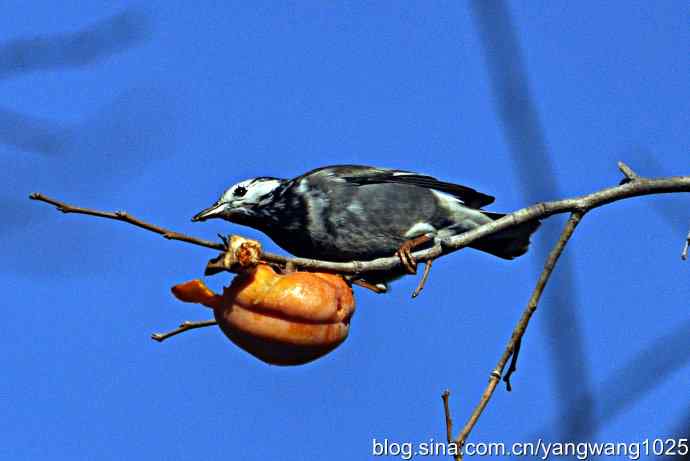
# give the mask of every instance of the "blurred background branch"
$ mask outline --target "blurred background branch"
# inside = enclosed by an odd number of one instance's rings
[[[559,273],[554,279],[552,289],[547,302],[557,308],[544,310],[545,334],[552,346],[551,363],[561,415],[555,420],[556,432],[551,427],[540,435],[550,433],[563,440],[581,440],[597,435],[598,428],[618,412],[622,405],[631,405],[664,381],[669,372],[690,361],[690,356],[681,352],[690,349],[683,344],[682,331],[687,335],[687,325],[654,343],[653,347],[640,353],[646,355],[647,360],[637,359],[610,378],[600,391],[594,393],[591,387],[588,365],[580,323],[577,316],[577,297],[572,257],[566,253],[561,259]],[[547,144],[529,88],[528,76],[508,4],[502,0],[474,0],[471,5],[478,28],[495,96],[495,101],[527,200],[533,202],[559,194],[556,170],[548,152]],[[675,230],[675,234],[685,235],[688,219],[687,204],[663,200],[653,202],[652,208]],[[647,176],[663,176],[664,172],[655,158],[648,150],[641,150],[629,160]],[[545,226],[536,238],[535,261],[541,260],[546,250],[546,242],[554,236],[556,229]],[[690,418],[680,423],[685,437],[689,435]],[[595,403],[602,408],[600,412],[595,412]]]
[[[139,9],[131,8],[75,32],[16,39],[0,44],[0,80],[20,74],[38,71],[51,71],[86,66],[112,55],[126,50],[149,39],[151,34],[150,18]]]
[[[472,0],[471,7],[479,33],[494,94],[494,102],[501,121],[526,202],[535,203],[559,196],[561,192],[557,180],[559,176],[549,153],[545,137],[529,87],[527,71],[508,4],[502,0]],[[593,403],[590,396],[590,375],[576,302],[577,294],[571,252],[561,256],[558,274],[554,275],[551,288],[543,301],[551,307],[543,311],[544,327],[543,333],[549,344],[550,362],[549,367],[552,371],[557,396],[556,401],[561,403],[561,413],[571,418],[558,418],[561,428],[559,436],[564,440],[576,440],[597,424],[593,417]],[[560,231],[556,223],[547,223],[535,236],[533,259],[538,271],[547,256],[551,243],[557,239]],[[571,396],[576,394],[584,396],[578,403],[577,412],[571,405]]]
[[[0,235],[20,236],[17,231],[55,219],[22,206],[28,187],[53,185],[61,190],[71,190],[86,194],[111,194],[141,174],[149,163],[173,154],[172,101],[158,86],[124,89],[117,98],[101,107],[96,113],[76,122],[41,117],[0,106],[0,145],[6,146],[0,165],[8,174],[5,188],[0,195],[0,203],[7,216],[0,225]],[[32,73],[61,71],[89,67],[150,40],[152,36],[152,19],[143,9],[132,7],[75,31],[12,39],[0,44],[0,79],[15,78]],[[45,266],[26,262],[21,250],[24,245],[12,245],[4,238],[0,247],[8,262],[1,270],[34,275],[45,270]],[[67,246],[51,246],[43,249],[57,265],[51,269],[59,273],[59,266],[74,265],[74,249]],[[80,252],[96,254],[95,242],[87,243]],[[32,178],[31,186],[19,180],[26,173]],[[37,154],[42,156],[17,156],[18,151]],[[78,178],[73,176],[78,169],[82,171]]]

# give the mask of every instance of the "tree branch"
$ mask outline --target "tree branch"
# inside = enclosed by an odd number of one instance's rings
[[[656,179],[642,178],[623,162],[618,162],[618,168],[626,176],[619,186],[607,189],[574,199],[569,199],[537,205],[516,212],[501,219],[511,218],[522,213],[530,214],[539,206],[543,206],[542,217],[565,211],[571,211],[571,215],[557,242],[551,251],[527,305],[507,344],[505,349],[496,366],[490,374],[489,381],[479,401],[465,425],[455,440],[459,450],[456,460],[462,460],[461,450],[467,439],[490,400],[500,380],[508,360],[512,357],[511,365],[504,379],[510,391],[510,377],[516,369],[517,355],[529,322],[537,307],[547,283],[562,252],[585,213],[594,208],[619,200],[636,196],[672,192],[687,192],[687,176],[670,178]],[[686,257],[690,240],[690,233],[686,240],[682,256]]]
[[[82,214],[110,219],[125,222],[161,235],[165,238],[171,240],[177,240],[191,243],[213,249],[223,251],[225,250],[225,245],[189,236],[157,226],[140,220],[131,216],[124,211],[108,212],[73,206],[37,193],[33,193],[28,197],[32,200],[41,201],[53,205],[60,211],[64,213],[71,213]]]
[[[682,176],[653,179],[640,177],[628,166],[619,161],[618,167],[625,176],[625,180],[619,185],[578,197],[541,203],[514,212],[499,219],[443,241],[438,241],[430,248],[412,253],[415,262],[429,261],[416,294],[421,289],[431,267],[431,261],[446,254],[462,249],[477,240],[511,227],[527,222],[562,213],[572,213],[558,241],[551,251],[528,303],[498,363],[490,375],[489,381],[477,405],[454,443],[461,449],[492,396],[509,358],[514,357],[506,379],[508,385],[510,376],[515,370],[518,346],[535,311],[544,289],[564,248],[583,216],[592,209],[624,199],[647,195],[683,192],[690,192],[690,176]],[[333,262],[302,258],[292,258],[261,252],[261,261],[278,265],[309,270],[339,273],[343,275],[359,275],[367,272],[390,271],[401,265],[401,259],[394,255],[369,261]],[[64,213],[78,213],[126,222],[162,235],[168,239],[178,240],[222,251],[227,249],[226,242],[216,243],[174,232],[145,222],[130,216],[124,212],[112,213],[72,206],[36,193],[29,198],[51,204]],[[185,322],[177,329],[169,333],[153,335],[153,339],[161,341],[169,337],[187,330],[212,325],[214,320],[202,322]],[[448,434],[452,431],[448,398],[445,392],[443,397]],[[690,241],[689,233],[681,256],[686,260]],[[230,270],[227,266],[213,269]],[[462,459],[460,454],[455,459]]]
[[[479,239],[525,222],[549,217],[556,214],[567,213],[583,210],[587,211],[616,201],[639,196],[668,193],[690,192],[690,176],[650,179],[635,176],[635,180],[579,197],[540,203],[514,212],[499,219],[443,241],[438,241],[430,248],[412,253],[413,258],[418,262],[430,260],[461,249]],[[291,258],[264,252],[261,256],[261,261],[284,266],[289,263],[296,267],[306,270],[360,275],[367,272],[388,271],[395,269],[401,265],[400,258],[394,255],[368,261],[334,262],[303,258]],[[188,236],[153,225],[132,217],[125,212],[117,212],[113,213],[72,206],[35,192],[29,198],[51,204],[66,213],[77,213],[123,221],[162,235],[167,239],[183,241],[222,251],[226,250],[223,244]],[[619,167],[631,170],[621,162]]]
[[[502,375],[508,359],[516,353],[532,316],[536,310],[539,300],[560,256],[576,227],[586,211],[577,211],[572,213],[557,243],[551,251],[527,305],[507,344],[505,349],[496,366],[490,374],[489,381],[477,405],[455,441],[459,448],[456,460],[462,459],[461,450],[475,425],[489,402]],[[511,374],[514,370],[515,359],[511,365]]]
[[[619,169],[624,175],[625,177],[624,182],[634,181],[640,179],[640,177],[627,165],[621,161],[619,161],[617,165]]]
[[[445,390],[442,394],[442,398],[443,402],[445,419],[446,423],[446,434],[447,442],[449,445],[453,443],[452,428],[452,421],[449,406],[449,396],[450,394],[449,390]]]
[[[530,320],[536,309],[545,287],[563,250],[586,211],[577,211],[572,213],[557,243],[551,251],[527,305],[507,344],[505,349],[495,368],[490,375],[489,382],[478,404],[460,433],[456,439],[457,446],[462,447],[492,396],[497,385],[501,378],[505,365],[514,352],[517,345],[521,340],[526,330]]]
[[[161,342],[171,337],[179,334],[189,330],[207,327],[212,326],[217,324],[217,320],[208,320],[204,321],[186,321],[179,325],[179,327],[175,329],[168,332],[162,333],[154,333],[151,335],[151,339]]]
[[[521,347],[521,337],[515,344],[511,359],[511,362],[508,370],[503,377],[503,380],[506,384],[506,388],[508,392],[512,392],[512,386],[510,380],[513,373],[517,371],[517,362],[519,354]]]

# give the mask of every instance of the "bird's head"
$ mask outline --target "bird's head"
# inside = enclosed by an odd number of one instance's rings
[[[266,177],[247,179],[228,188],[214,204],[195,215],[191,221],[203,221],[214,218],[220,218],[241,224],[260,217],[262,209],[271,204],[274,198],[274,192],[283,184],[283,180]]]

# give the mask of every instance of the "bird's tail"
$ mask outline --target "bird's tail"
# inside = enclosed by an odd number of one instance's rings
[[[470,247],[483,251],[504,259],[513,259],[526,253],[529,247],[531,235],[538,229],[541,223],[537,220],[533,220],[504,230],[481,239],[471,244]],[[482,213],[494,220],[496,220],[506,215],[505,214],[482,211]]]

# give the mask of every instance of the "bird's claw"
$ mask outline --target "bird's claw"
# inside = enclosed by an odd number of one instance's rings
[[[410,240],[404,241],[395,254],[400,258],[402,266],[407,270],[407,272],[413,275],[417,273],[417,263],[415,259],[411,254],[412,250],[433,240],[434,236],[429,233],[428,234],[424,234]]]
[[[402,265],[409,274],[417,274],[417,264],[415,260],[411,254],[411,250],[413,245],[408,241],[408,242],[403,243],[396,253],[400,260]]]

